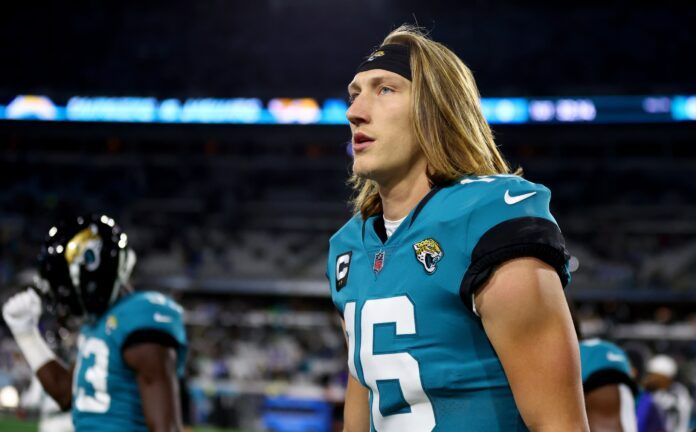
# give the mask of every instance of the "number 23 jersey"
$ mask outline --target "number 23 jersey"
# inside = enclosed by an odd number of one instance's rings
[[[183,376],[187,347],[187,343],[181,307],[168,297],[160,293],[149,291],[143,291],[131,294],[121,299],[95,321],[82,326],[78,341],[78,354],[74,373],[72,411],[73,421],[76,431],[131,432],[147,431],[140,394],[135,372],[125,364],[122,355],[123,350],[140,339],[148,341],[161,340],[163,344],[175,348],[177,355],[177,375]]]
[[[556,269],[564,286],[568,282],[567,253],[562,235],[549,210],[550,193],[548,189],[515,176],[466,177],[447,187],[432,189],[387,240],[380,214],[363,221],[359,215],[354,217],[331,238],[327,270],[333,302],[343,317],[348,344],[348,365],[351,375],[368,388],[372,431],[385,432],[432,431],[527,431],[516,406],[502,366],[472,306],[472,294],[490,275],[496,265],[518,257],[537,257]]]

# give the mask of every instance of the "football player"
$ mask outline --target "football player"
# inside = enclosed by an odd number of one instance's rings
[[[639,430],[637,418],[635,397],[638,393],[638,386],[632,376],[631,367],[627,354],[618,346],[610,342],[597,338],[583,339],[581,327],[576,308],[571,301],[568,301],[577,337],[580,341],[581,370],[586,409],[591,432],[635,432]]]
[[[610,342],[595,338],[580,341],[580,348],[583,388],[585,395],[586,407],[590,428],[594,432],[634,432],[638,430],[637,425],[635,399],[638,389],[636,384],[631,375],[631,368],[626,354],[621,348]]]
[[[129,284],[129,277],[135,261],[135,254],[128,246],[127,236],[109,216],[86,216],[51,228],[40,252],[37,290],[28,289],[10,298],[3,306],[3,317],[30,366],[48,394],[54,398],[63,410],[71,409],[75,431],[178,431],[182,429],[177,377],[183,373],[187,344],[181,307],[165,295],[155,292],[134,292]],[[42,310],[42,297],[45,305],[60,314],[76,315],[85,318],[80,330],[76,365],[65,366],[47,346],[37,327]]]
[[[333,300],[342,317],[348,345],[349,378],[344,409],[345,427],[347,432],[472,431],[588,431],[580,375],[579,348],[562,287],[569,281],[568,256],[560,230],[549,210],[550,190],[513,174],[499,152],[481,110],[478,92],[470,71],[453,52],[411,27],[402,26],[394,31],[360,65],[348,88],[351,104],[346,114],[352,131],[354,204],[355,214],[331,239],[327,270]]]

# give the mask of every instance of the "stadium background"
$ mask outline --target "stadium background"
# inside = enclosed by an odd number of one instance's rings
[[[524,168],[526,177],[553,190],[552,208],[567,239],[575,272],[567,294],[576,301],[585,334],[606,337],[627,349],[640,375],[644,361],[656,352],[672,354],[680,364],[679,379],[695,389],[696,293],[696,87],[694,63],[696,8],[686,3],[582,2],[551,6],[541,2],[421,2],[386,0],[339,2],[264,0],[255,2],[210,1],[96,2],[3,5],[0,23],[0,295],[2,300],[31,280],[37,247],[56,218],[85,211],[112,215],[126,229],[139,257],[135,275],[135,287],[170,292],[186,309],[191,352],[187,380],[191,423],[250,431],[308,416],[325,430],[340,429],[340,407],[346,374],[344,342],[324,277],[328,238],[350,215],[346,180],[350,164],[345,89],[359,60],[396,25],[417,22],[461,56],[473,70],[499,145],[510,162]],[[0,326],[0,388],[26,389],[31,375],[4,326]],[[34,410],[14,407],[11,390],[0,398],[1,430],[33,430]],[[46,317],[47,338],[69,356],[73,338]]]

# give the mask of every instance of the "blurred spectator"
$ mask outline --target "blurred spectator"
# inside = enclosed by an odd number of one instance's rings
[[[650,392],[644,391],[638,398],[636,405],[636,414],[638,425],[638,432],[667,432],[662,415],[659,408],[656,405],[652,395]]]
[[[678,370],[676,361],[672,357],[665,355],[657,355],[648,362],[646,369],[647,374],[643,382],[644,387],[651,397],[655,405],[659,410],[664,421],[665,430],[671,432],[688,432],[692,406],[692,399],[686,387],[675,380]]]

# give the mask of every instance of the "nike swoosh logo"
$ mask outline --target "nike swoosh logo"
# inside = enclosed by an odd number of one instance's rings
[[[511,205],[518,203],[536,194],[538,192],[532,192],[516,196],[511,196],[508,189],[506,191],[504,196],[504,200],[506,204]]]
[[[611,361],[612,362],[620,362],[625,360],[623,359],[625,359],[623,355],[617,354],[610,352],[608,352],[607,355],[607,360]]]
[[[168,316],[157,313],[155,313],[153,318],[154,318],[155,321],[163,323],[170,323],[173,321],[173,317]]]

